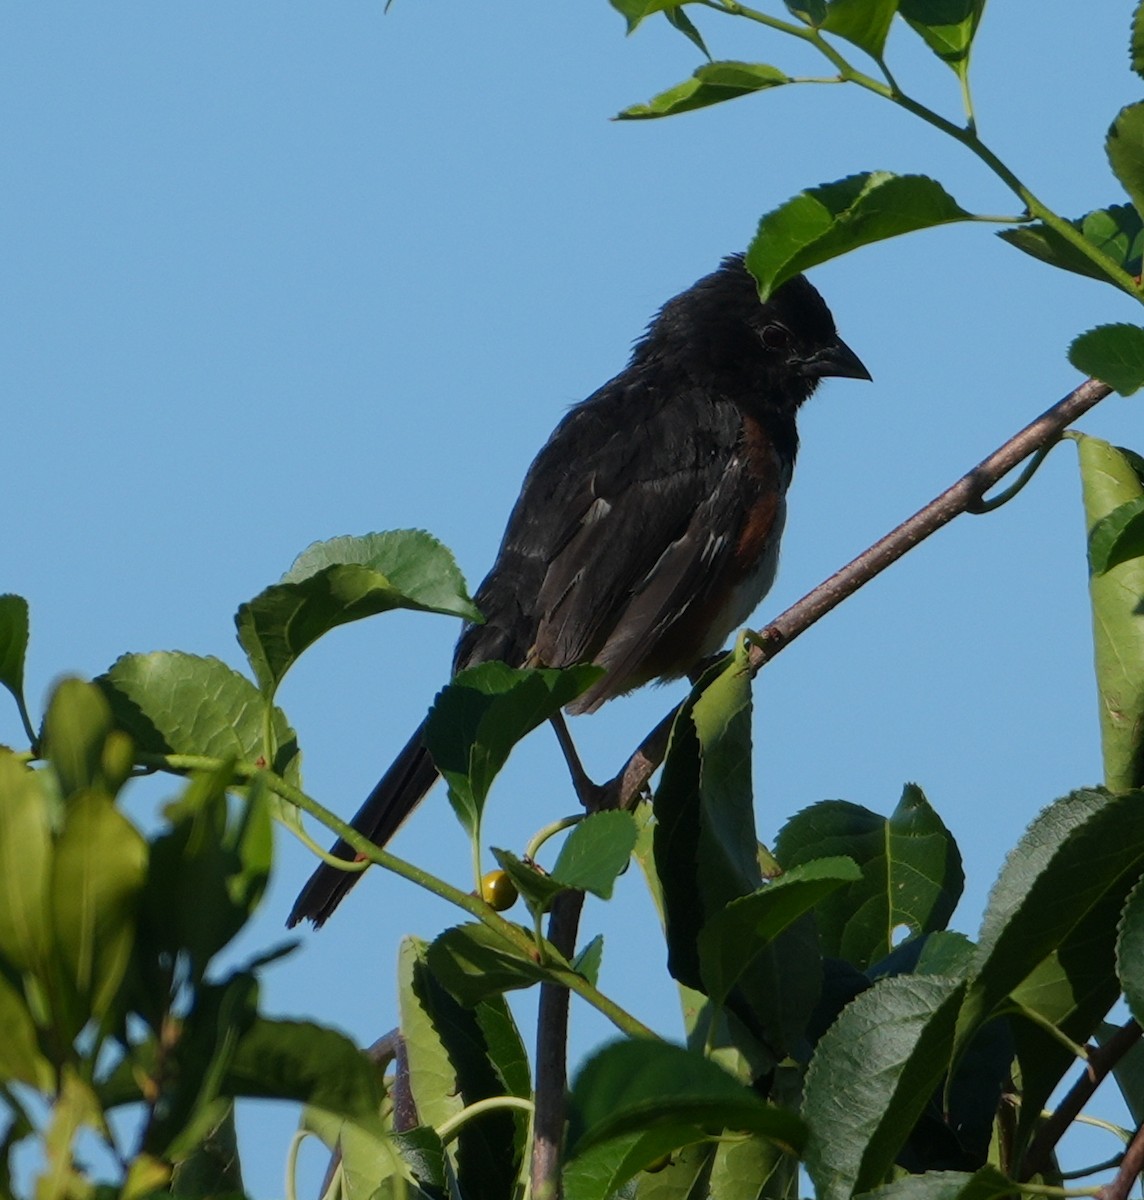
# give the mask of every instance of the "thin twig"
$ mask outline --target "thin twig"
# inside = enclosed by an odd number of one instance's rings
[[[1063,430],[1111,393],[1111,388],[1094,380],[1088,380],[1002,445],[968,474],[796,603],[758,633],[758,643],[749,654],[753,674],[816,621],[914,547],[957,516],[980,504],[983,495],[1023,460],[1060,437]],[[609,785],[621,807],[633,805],[664,756],[675,709],[650,732]]]
[[[1141,1037],[1141,1026],[1134,1020],[1130,1020],[1122,1026],[1102,1045],[1090,1051],[1083,1073],[1038,1132],[1025,1156],[1021,1172],[1018,1177],[1022,1182],[1047,1170],[1055,1147],[1106,1076],[1121,1060]]]
[[[1137,1129],[1129,1146],[1122,1159],[1116,1175],[1111,1183],[1100,1189],[1098,1193],[1100,1200],[1126,1200],[1133,1184],[1144,1169],[1144,1124]]]

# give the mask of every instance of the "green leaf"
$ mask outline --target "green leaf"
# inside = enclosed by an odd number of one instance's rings
[[[1144,3],[1140,3],[1133,13],[1130,50],[1132,69],[1144,78]]]
[[[602,934],[597,934],[574,957],[571,964],[574,970],[588,980],[593,986],[597,985],[604,947],[604,939]]]
[[[0,1083],[7,1085],[14,1083],[25,1084],[48,1096],[55,1090],[56,1074],[51,1064],[41,1052],[34,1022],[22,994],[4,975],[0,973],[0,1027],[4,1032],[0,1040]]]
[[[239,932],[253,913],[267,886],[272,860],[272,819],[267,793],[257,780],[236,804],[237,812],[231,816],[226,792],[232,781],[232,771],[228,764],[215,772],[194,774],[179,800],[164,809],[171,828],[153,838],[140,932],[155,956],[189,954],[192,980],[201,980],[211,959]]]
[[[760,952],[795,921],[841,886],[861,880],[861,870],[852,859],[838,857],[812,861],[794,868],[768,883],[752,894],[733,901],[709,920],[698,936],[699,961],[705,991],[714,1003],[722,1005],[744,971]]]
[[[767,1140],[756,1137],[727,1139],[716,1146],[708,1186],[708,1195],[723,1200],[769,1200],[773,1197],[794,1197],[798,1195],[799,1167],[797,1159]]]
[[[1142,254],[1144,250],[1144,222],[1133,206],[1122,204],[1091,212],[1082,217],[1068,222],[1112,264],[1135,276],[1141,273]],[[1107,272],[1080,250],[1050,227],[1038,222],[1034,222],[999,231],[997,236],[1032,256],[1053,266],[1105,282],[1109,279]]]
[[[488,927],[477,923],[465,923],[446,930],[431,943],[428,952],[428,963],[433,974],[461,1004],[472,1005],[500,992],[529,987],[547,977],[546,972],[529,956],[519,951]],[[547,950],[551,960],[559,965],[565,961],[550,945]]]
[[[492,846],[491,852],[501,868],[506,872],[534,916],[547,911],[555,897],[567,888],[555,880],[534,863],[523,860],[512,852]]]
[[[420,1122],[438,1127],[469,1105],[506,1093],[526,1097],[532,1095],[526,1053],[504,999],[499,995],[470,1008],[460,1005],[433,975],[424,941],[406,937],[400,951],[398,976],[402,1034],[405,1040],[412,1093]],[[527,1114],[503,1108],[463,1125],[454,1145],[461,1193],[476,1200],[492,1200],[510,1194],[523,1162],[528,1130]],[[509,1061],[507,1072],[500,1064]]]
[[[478,828],[490,787],[517,742],[588,688],[602,673],[599,668],[588,665],[562,669],[517,670],[495,660],[459,672],[437,696],[425,724],[425,744],[448,786],[451,804],[471,836]]]
[[[669,971],[676,980],[693,988],[702,987],[698,946],[699,933],[707,922],[730,902],[755,891],[763,884],[758,862],[751,784],[751,695],[745,642],[741,639],[730,661],[701,680],[675,717],[661,779],[654,798],[654,853],[656,873],[661,887],[669,955]]]
[[[785,73],[770,65],[735,61],[715,61],[700,66],[689,79],[657,95],[645,104],[632,105],[617,114],[617,119],[645,119],[669,116],[702,108],[791,82]]]
[[[39,776],[8,752],[0,751],[0,956],[18,971],[31,971],[43,978],[52,940],[50,913],[50,885],[53,853],[49,801]]]
[[[877,60],[881,59],[889,29],[898,5],[898,0],[829,0],[826,17],[821,27],[826,31],[835,34],[856,45]]]
[[[938,931],[911,937],[896,947],[884,958],[870,967],[866,973],[870,979],[904,974],[921,975],[942,975],[963,978],[967,976],[971,968],[975,944],[963,934],[949,931]]]
[[[1087,1044],[1121,992],[1116,973],[1116,928],[1133,879],[1121,877],[1012,992],[1006,1010],[1015,1010],[1021,1018],[1006,1021],[1012,1032],[1018,1066],[1022,1099],[1015,1138],[1018,1147],[1037,1130],[1040,1113],[1063,1078],[1074,1069],[1075,1057],[1070,1047],[1050,1031],[1055,1030],[1075,1044]]]
[[[877,241],[952,222],[970,219],[970,214],[960,207],[936,181],[920,175],[899,176],[886,172],[871,172],[852,176],[803,191],[762,218],[747,253],[746,265],[758,282],[763,300],[784,282],[808,268]]]
[[[820,27],[826,19],[827,9],[826,0],[784,0],[785,6],[792,14],[811,26]]]
[[[900,0],[898,7],[900,14],[923,39],[928,47],[963,78],[967,73],[971,47],[985,4],[985,0]]]
[[[725,1129],[757,1133],[797,1152],[805,1138],[805,1126],[793,1112],[767,1103],[715,1063],[682,1047],[654,1040],[625,1040],[614,1042],[592,1055],[579,1071],[572,1085],[569,1106],[569,1154],[573,1156],[592,1146],[635,1132],[655,1129],[672,1130],[678,1146],[694,1141],[697,1128],[716,1135]]]
[[[221,1090],[224,1095],[296,1101],[369,1124],[374,1121],[382,1098],[376,1070],[366,1054],[340,1032],[314,1023],[259,1017],[239,1036],[234,1052],[227,1065]]]
[[[1144,386],[1144,329],[1124,322],[1095,327],[1078,336],[1069,346],[1068,359],[1078,370],[1107,384],[1121,394],[1127,396]]]
[[[788,869],[831,854],[848,856],[862,868],[862,881],[837,890],[818,905],[816,912],[824,953],[841,957],[863,970],[888,955],[903,929],[913,936],[942,929],[954,911],[964,883],[960,854],[951,835],[918,786],[909,783],[889,820],[849,801],[824,801],[798,813],[781,830],[775,843],[775,856]]]
[[[1099,574],[1090,574],[1089,583],[1105,785],[1115,792],[1144,783],[1144,617],[1139,609],[1144,592],[1144,559],[1132,558]],[[1144,499],[1144,489],[1130,456],[1100,439],[1077,435],[1077,445],[1083,492],[1086,523],[1090,538],[1100,522],[1123,505]]]
[[[1144,1122],[1144,1042],[1137,1039],[1112,1069],[1134,1125],[1138,1126]],[[1119,1032],[1118,1027],[1106,1022],[1097,1031],[1096,1040],[1103,1047],[1111,1038]]]
[[[1138,212],[1144,214],[1144,101],[1122,108],[1110,127],[1106,141],[1106,150],[1112,170],[1123,185]]]
[[[902,976],[883,980],[851,1001],[819,1042],[806,1077],[803,1114],[811,1130],[804,1162],[820,1200],[847,1200],[881,1182],[946,1071],[963,983],[955,978]]]
[[[55,847],[52,878],[53,923],[59,960],[69,984],[78,997],[82,1010],[99,1020],[110,1009],[126,971],[134,943],[137,902],[147,874],[147,845],[133,825],[116,809],[110,797],[98,792],[81,792],[74,797],[66,810],[63,827]]]
[[[1138,1022],[1144,1025],[1144,882],[1139,882],[1133,889],[1124,908],[1119,927],[1116,951],[1118,974],[1129,1009]]]
[[[999,1200],[1014,1195],[1014,1184],[994,1166],[987,1165],[972,1174],[953,1171],[930,1171],[922,1175],[909,1175],[866,1193],[866,1200]]]
[[[653,1166],[658,1167],[668,1155],[679,1147],[677,1126],[614,1138],[591,1147],[565,1163],[563,1181],[565,1200],[609,1200],[628,1194],[619,1190],[642,1171]],[[695,1178],[705,1167],[712,1148],[703,1146],[695,1153],[672,1155],[670,1165],[642,1177],[636,1195],[642,1200],[684,1200],[696,1194],[691,1191]],[[705,1141],[707,1136],[699,1130],[693,1130],[694,1141]]]
[[[353,537],[340,537],[314,544],[304,551],[279,583],[268,588],[239,608],[235,619],[240,641],[264,694],[271,698],[290,667],[310,645],[336,626],[399,608],[457,616],[470,621],[481,621],[451,553],[428,533],[414,529]]]
[[[44,746],[46,755],[57,773],[63,795],[68,796],[101,783],[101,762],[103,747],[112,726],[111,714],[107,701],[97,686],[77,678],[67,678],[58,683],[49,701],[44,724]]]
[[[678,8],[689,0],[609,0],[611,6],[625,18],[627,25],[627,33],[631,34],[646,17],[655,13],[669,11]]]
[[[1008,858],[989,898],[975,957],[974,972],[959,1021],[959,1046],[964,1046],[970,1035],[1003,1006],[1009,994],[1064,942],[1111,890],[1138,876],[1144,863],[1144,823],[1140,819],[1141,793],[1113,796],[1101,791],[1077,791],[1048,807],[1036,818]]]
[[[1096,522],[1089,535],[1088,544],[1090,574],[1101,575],[1113,567],[1144,554],[1144,495],[1121,505]]]
[[[668,23],[686,37],[710,60],[711,56],[699,31],[687,15],[682,7],[665,9],[664,15]]]
[[[216,658],[173,652],[122,655],[97,682],[108,698],[117,725],[130,733],[141,751],[156,754],[188,754],[257,763],[264,754],[263,724],[266,702],[250,681]],[[300,757],[296,737],[279,708],[272,708],[273,735],[278,749],[273,762],[268,765],[291,782],[298,782]]]
[[[535,864],[523,860],[509,851],[493,846],[492,854],[500,866],[508,875],[534,915],[547,911],[553,899],[566,889],[565,885],[555,880]]]
[[[223,1200],[227,1197],[245,1197],[233,1104],[222,1105],[218,1120],[205,1133],[188,1157],[178,1163],[170,1177],[169,1195],[192,1198],[213,1197]],[[138,1196],[145,1197],[166,1191],[160,1179],[154,1186],[140,1189]],[[122,1200],[132,1200],[133,1194],[125,1188]],[[163,1165],[157,1160],[149,1160],[161,1169]]]
[[[252,973],[242,971],[233,973],[216,984],[200,984],[193,992],[193,1000],[182,1021],[180,1036],[165,1047],[160,1060],[154,1039],[141,1047],[150,1054],[140,1062],[139,1047],[132,1047],[135,1063],[127,1063],[129,1079],[136,1087],[138,1078],[150,1079],[152,1087],[159,1086],[160,1070],[164,1097],[145,1133],[143,1150],[175,1162],[188,1157],[224,1120],[234,1094],[249,1094],[240,1087],[227,1087],[227,1073],[235,1057],[240,1039],[257,1020],[258,984]],[[272,1078],[282,1067],[269,1059],[259,1068]]]
[[[13,594],[1,594],[0,599],[0,683],[10,691],[18,703],[22,703],[25,658],[29,637],[29,610],[27,601],[21,596]]]
[[[566,887],[585,890],[605,900],[611,899],[616,878],[626,869],[637,839],[636,823],[629,812],[614,810],[591,814],[573,828],[564,842],[552,871],[552,879]]]

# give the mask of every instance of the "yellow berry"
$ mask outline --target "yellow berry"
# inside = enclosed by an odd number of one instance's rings
[[[486,873],[481,880],[481,894],[484,901],[497,911],[504,911],[512,907],[518,896],[517,888],[508,874],[503,870],[498,869]]]

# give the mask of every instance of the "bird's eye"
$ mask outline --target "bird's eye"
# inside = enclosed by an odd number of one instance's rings
[[[760,335],[763,345],[768,349],[778,351],[785,351],[791,347],[791,336],[789,330],[781,324],[773,323],[763,327]]]

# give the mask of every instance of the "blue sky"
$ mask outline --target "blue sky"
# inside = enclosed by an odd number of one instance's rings
[[[491,561],[524,470],[562,412],[618,371],[655,308],[749,240],[759,215],[804,187],[872,168],[933,174],[970,210],[1009,213],[1016,203],[966,152],[877,99],[841,87],[785,88],[665,122],[611,123],[613,113],[685,78],[699,62],[695,48],[657,19],[630,38],[605,0],[573,5],[398,0],[385,16],[380,3],[104,3],[10,7],[1,44],[0,356],[7,395],[0,590],[21,592],[33,606],[28,696],[37,704],[61,673],[98,674],[121,652],[171,648],[240,661],[231,615],[316,538],[421,526],[450,544],[474,587]],[[828,617],[769,667],[755,690],[759,832],[770,839],[785,817],[817,799],[842,797],[888,813],[908,780],[919,782],[961,843],[970,884],[954,924],[972,935],[1003,855],[1043,804],[1100,776],[1082,526],[1073,450],[1059,448],[1020,499],[989,518],[962,518]],[[813,272],[844,336],[875,374],[873,385],[829,381],[806,409],[780,576],[757,621],[782,609],[942,489],[1079,381],[1063,355],[1069,339],[1099,321],[1137,319],[1128,301],[1098,284],[1048,271],[973,224],[878,245]],[[1071,215],[1123,198],[1102,154],[1106,125],[1141,89],[1126,63],[1130,3],[1009,0],[987,9],[973,70],[982,136],[1056,210]],[[307,654],[280,693],[304,748],[307,790],[339,812],[350,814],[446,678],[456,628],[444,618],[396,614],[341,630]],[[394,963],[402,935],[434,936],[454,915],[401,882],[373,872],[325,930],[264,976],[267,1010],[334,1023],[365,1043],[395,1024]],[[654,919],[633,872],[611,906],[588,905],[585,934],[607,927],[603,988],[666,1034],[679,1028]],[[540,730],[513,760],[493,796],[487,840],[519,850],[537,828],[575,807],[551,735]],[[681,691],[646,690],[572,726],[591,772],[607,776]],[[467,844],[437,792],[395,843],[399,853],[459,882],[468,879]],[[295,1111],[257,1104],[241,1115],[250,1193],[275,1197]],[[758,29],[696,10],[713,55],[821,73],[804,51]],[[283,834],[273,889],[236,957],[273,944],[310,860]],[[956,118],[955,79],[903,28],[890,40],[901,83]],[[1086,431],[1144,449],[1134,402],[1113,397],[1082,423]],[[576,1057],[610,1032],[592,1012],[574,1013]],[[16,715],[0,706],[0,740],[20,741]],[[150,823],[160,790],[138,795],[135,816]]]

